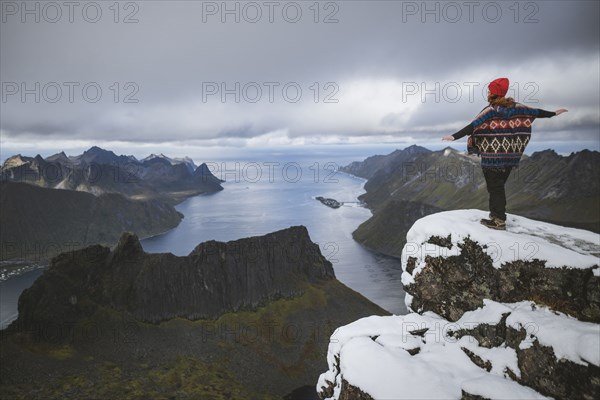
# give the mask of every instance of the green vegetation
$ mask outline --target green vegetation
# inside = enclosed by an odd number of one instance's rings
[[[460,209],[488,209],[488,195],[485,182],[478,159],[450,149],[433,152],[420,148],[409,148],[384,156],[379,156],[368,159],[361,163],[353,163],[341,169],[362,176],[368,176],[369,180],[365,185],[366,193],[360,197],[375,214],[353,233],[355,240],[376,251],[393,256],[400,257],[407,231],[417,219],[438,211]],[[597,179],[600,153],[586,150],[564,157],[547,150],[522,159],[519,168],[514,169],[506,184],[507,212],[560,225],[590,230],[596,232],[600,231],[600,209],[598,205],[600,194],[600,186]]]
[[[2,346],[0,397],[14,399],[211,399],[278,399],[295,388],[314,383],[323,367],[329,338],[334,329],[364,316],[390,314],[334,279],[310,285],[306,284],[296,297],[271,301],[253,310],[226,313],[214,320],[192,320],[177,318],[159,324],[145,323],[133,320],[126,313],[104,306],[99,307],[93,315],[79,321],[75,326],[76,331],[95,324],[105,333],[96,340],[52,347],[44,343],[29,343],[22,335],[4,336]],[[15,371],[4,361],[20,359],[21,371]],[[32,384],[8,383],[30,378]],[[26,365],[36,366],[30,372]]]

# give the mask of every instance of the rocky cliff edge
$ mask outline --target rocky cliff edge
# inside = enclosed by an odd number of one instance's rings
[[[488,216],[481,210],[457,210],[430,215],[417,221],[407,234],[407,243],[403,251],[403,285],[407,293],[406,302],[412,312],[408,315],[364,318],[337,329],[331,337],[327,358],[329,369],[318,379],[317,390],[321,399],[377,399],[456,398],[471,399],[600,398],[600,235],[509,215],[507,231],[493,231],[479,224],[479,220]]]
[[[331,263],[323,257],[317,245],[312,242],[305,226],[296,226],[265,235],[226,242],[208,241],[197,246],[188,256],[179,257],[170,253],[158,254],[145,253],[136,235],[124,232],[114,250],[98,245],[62,254],[54,258],[49,268],[30,288],[25,290],[19,299],[19,316],[15,324],[25,327],[43,326],[56,321],[77,321],[94,313],[98,306],[108,306],[128,313],[139,321],[156,323],[178,317],[194,320],[215,318],[227,312],[253,309],[273,299],[296,297],[303,294],[309,284],[335,278]]]

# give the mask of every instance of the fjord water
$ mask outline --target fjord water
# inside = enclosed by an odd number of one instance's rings
[[[179,226],[169,232],[140,241],[147,252],[170,252],[176,255],[186,255],[199,243],[210,240],[226,241],[265,234],[294,225],[305,225],[312,240],[318,244],[322,253],[333,265],[337,279],[392,313],[403,314],[407,312],[400,278],[402,270],[399,260],[373,253],[353,240],[352,233],[358,225],[370,217],[372,212],[357,204],[357,198],[362,192],[365,180],[334,171],[338,167],[374,154],[388,154],[391,150],[363,149],[360,153],[338,149],[334,152],[314,152],[303,154],[271,154],[257,153],[226,157],[216,156],[213,162],[202,156],[195,156],[194,160],[205,161],[216,177],[226,180],[224,190],[217,193],[192,197],[175,207],[185,216]],[[0,330],[4,328],[17,317],[18,297],[43,273],[41,268],[0,282]],[[317,196],[335,199],[346,204],[337,209],[332,209],[315,200]]]
[[[338,279],[385,309],[396,314],[405,313],[404,296],[400,279],[401,269],[399,260],[375,254],[352,239],[352,232],[363,222],[371,216],[371,212],[358,204],[357,197],[362,193],[365,180],[338,172],[336,168],[351,161],[340,155],[280,155],[258,156],[249,159],[206,162],[210,169],[217,178],[225,180],[223,191],[188,199],[175,208],[186,216],[178,227],[164,234],[142,240],[143,249],[148,252],[170,252],[176,255],[187,255],[199,243],[209,240],[226,241],[264,234],[296,225],[303,225],[307,228],[312,241],[318,244],[322,253],[332,264]],[[345,203],[342,207],[335,209],[326,206],[315,199],[318,195]]]
[[[11,322],[17,318],[18,314],[18,300],[20,295],[25,289],[29,288],[38,277],[42,275],[44,269],[35,269],[13,277],[5,281],[0,281],[0,329],[6,328]]]

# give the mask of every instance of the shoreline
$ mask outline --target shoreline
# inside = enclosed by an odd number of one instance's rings
[[[349,177],[355,178],[355,179],[363,181],[365,184],[368,180],[368,179],[360,177],[344,171],[336,170],[336,173],[340,173],[345,175]],[[363,187],[364,189],[364,185],[363,183]]]
[[[48,258],[35,261],[34,260],[18,258],[12,259],[0,260],[0,282],[4,282],[11,278],[20,276],[25,273],[36,269],[48,267],[55,256]],[[140,241],[152,238],[166,234],[178,228],[185,217],[186,216],[175,207],[190,199],[198,196],[215,194],[224,190],[224,188],[220,190],[212,192],[202,192],[188,196],[173,205],[178,213],[182,215],[182,217],[179,221],[176,226],[167,229],[163,231],[146,236],[139,236]],[[35,268],[30,268],[26,270],[9,276],[3,279],[2,273],[5,265],[17,265],[19,264],[42,264]],[[87,243],[75,249],[67,250],[71,251],[85,248],[89,246],[99,244],[113,249],[116,244],[99,243],[93,242],[95,243]],[[135,198],[131,200],[137,201]]]
[[[176,208],[176,211],[183,215],[183,216],[177,225],[165,231],[151,235],[142,237],[139,238],[140,242],[144,240],[153,238],[164,235],[178,228],[185,217],[185,214],[184,214]],[[200,196],[204,196],[213,195],[220,192],[224,190],[224,188],[218,191],[210,192],[202,192],[188,197],[175,204],[175,208],[176,207],[193,198]]]
[[[44,269],[49,267],[50,263],[43,264],[39,264],[25,260],[20,263],[10,263],[7,265],[0,265],[0,282],[6,282],[10,280],[18,277],[30,272],[40,269]],[[13,272],[10,267],[17,268],[19,269],[17,271]],[[5,261],[2,262],[5,263]]]

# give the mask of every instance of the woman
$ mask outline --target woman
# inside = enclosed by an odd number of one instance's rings
[[[478,153],[481,157],[481,164],[489,195],[489,201],[490,219],[482,219],[481,223],[489,228],[501,230],[506,230],[506,207],[505,184],[513,167],[517,167],[531,135],[531,126],[535,118],[548,118],[567,112],[566,108],[552,112],[531,108],[515,102],[513,98],[505,97],[509,86],[508,78],[500,78],[491,82],[488,87],[488,104],[471,123],[453,135],[444,136],[441,140],[452,141],[470,135],[467,146],[469,153]]]

